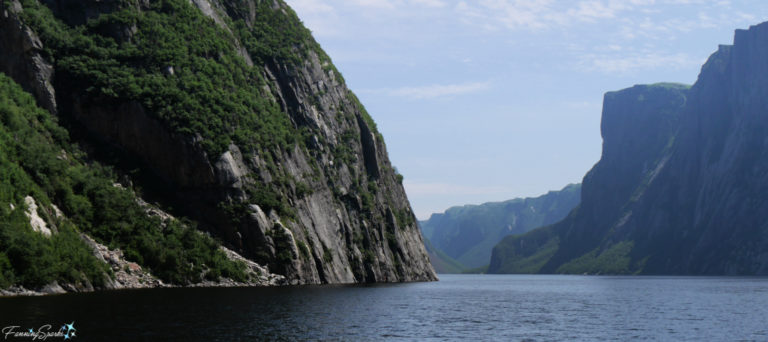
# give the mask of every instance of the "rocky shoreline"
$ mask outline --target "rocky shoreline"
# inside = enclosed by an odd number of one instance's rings
[[[224,247],[220,247],[229,259],[243,262],[246,266],[246,271],[252,280],[248,282],[240,282],[227,278],[222,278],[217,281],[206,280],[199,283],[184,285],[167,284],[144,269],[136,263],[126,260],[121,249],[111,250],[106,246],[97,242],[85,234],[80,234],[84,241],[92,248],[97,259],[109,265],[114,276],[109,278],[103,288],[94,288],[89,282],[82,285],[77,285],[65,283],[60,284],[56,281],[37,289],[29,289],[22,286],[13,286],[6,289],[0,289],[0,297],[31,296],[38,296],[111,290],[161,288],[188,287],[256,287],[290,285],[284,276],[272,273],[265,267],[243,257],[235,252]]]

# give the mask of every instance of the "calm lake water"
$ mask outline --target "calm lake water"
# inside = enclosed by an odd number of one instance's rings
[[[73,322],[76,329],[75,341],[217,341],[304,340],[358,341],[398,340],[439,341],[449,340],[510,341],[619,340],[728,341],[747,340],[768,341],[768,278],[698,277],[628,277],[517,275],[441,275],[441,282],[364,286],[340,286],[273,288],[135,290],[29,298],[0,298],[0,328],[14,324],[25,330],[51,324],[55,330],[63,324]],[[7,341],[32,339],[8,338]],[[51,337],[47,341],[63,340]]]

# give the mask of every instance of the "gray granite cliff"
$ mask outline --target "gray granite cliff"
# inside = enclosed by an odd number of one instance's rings
[[[93,96],[90,88],[56,65],[62,49],[47,52],[46,40],[25,21],[23,3],[44,4],[59,22],[74,28],[116,11],[130,9],[140,14],[151,6],[149,1],[93,0],[65,0],[25,1],[11,0],[0,4],[0,69],[35,96],[40,106],[59,115],[83,145],[104,149],[131,161],[163,187],[153,192],[154,200],[174,208],[174,215],[188,216],[230,249],[282,276],[291,284],[427,281],[437,279],[428,258],[415,218],[398,175],[390,163],[383,138],[362,106],[317,44],[311,39],[285,48],[302,57],[299,61],[287,60],[280,55],[255,57],[238,33],[264,23],[258,21],[265,16],[285,16],[291,24],[295,14],[283,1],[263,0],[234,1],[196,0],[186,4],[208,17],[229,36],[227,49],[235,51],[248,70],[254,70],[264,83],[260,92],[251,95],[275,105],[289,121],[292,132],[299,132],[302,143],[271,148],[254,148],[230,141],[224,151],[212,155],[206,147],[206,138],[193,132],[180,131],[140,100],[120,93],[113,97]],[[136,25],[105,27],[107,36],[118,41],[131,41],[136,33]],[[263,189],[288,207],[284,213],[259,196]],[[175,77],[174,66],[166,66],[159,77]],[[144,188],[154,185],[132,180]]]

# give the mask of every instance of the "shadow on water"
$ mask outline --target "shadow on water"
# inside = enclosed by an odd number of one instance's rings
[[[713,340],[764,340],[768,338],[764,317],[768,317],[768,278],[698,277],[610,277],[586,276],[476,275],[441,275],[441,282],[394,284],[314,286],[270,288],[183,288],[115,291],[42,297],[0,298],[0,326],[17,325],[26,330],[48,324],[55,327],[74,322],[78,341],[301,341],[309,340],[356,341],[400,340],[436,341],[487,340],[520,341],[577,340],[581,341],[638,339],[690,341]]]
[[[339,325],[345,321],[337,317],[356,310],[366,301],[365,292],[396,290],[414,284],[367,284],[362,285],[301,286],[272,288],[183,288],[124,290],[79,294],[70,294],[41,297],[22,297],[0,298],[0,328],[11,325],[16,325],[25,330],[48,324],[58,328],[63,324],[74,322],[82,341],[125,341],[148,340],[211,341],[320,339],[331,338],[333,334],[343,332],[347,327]],[[318,330],[312,326],[320,324],[322,329]]]

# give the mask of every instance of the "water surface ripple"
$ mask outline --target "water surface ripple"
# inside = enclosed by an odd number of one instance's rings
[[[716,341],[768,341],[768,278],[718,277],[619,277],[597,276],[495,275],[441,275],[441,282],[359,286],[320,286],[277,288],[211,288],[135,290],[29,298],[0,298],[0,326],[17,325],[25,329],[52,323],[54,327],[74,321],[78,332],[75,341],[299,341],[310,340],[347,341],[443,341],[466,340],[489,341],[627,341],[631,340]]]

